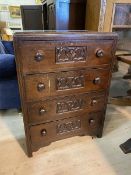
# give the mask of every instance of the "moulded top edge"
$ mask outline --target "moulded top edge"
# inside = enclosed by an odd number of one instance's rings
[[[33,40],[31,39],[35,40],[39,39],[40,40],[46,39],[48,40],[52,40],[57,37],[57,39],[64,38],[64,39],[68,38],[79,39],[77,38],[82,39],[95,39],[99,38],[104,39],[113,39],[118,37],[118,35],[114,32],[91,32],[83,30],[84,31],[27,31],[17,32],[14,34],[14,38],[20,37],[26,39],[28,39],[26,38]]]

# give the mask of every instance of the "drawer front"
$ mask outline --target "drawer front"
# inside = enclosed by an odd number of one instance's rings
[[[101,92],[99,93],[92,93],[88,94],[88,93],[85,94],[73,95],[62,97],[56,98],[51,100],[47,100],[36,103],[30,104],[28,105],[28,109],[29,123],[34,124],[38,124],[42,122],[47,122],[51,121],[58,120],[65,118],[73,117],[79,114],[80,115],[84,113],[86,113],[90,111],[96,111],[101,109],[102,110],[105,106],[106,100],[105,95],[106,97],[106,93],[105,92]]]
[[[98,112],[96,113],[84,114],[81,116],[74,117],[62,120],[39,125],[33,126],[30,127],[31,143],[35,146],[42,146],[46,145],[51,142],[54,141],[65,138],[70,137],[77,135],[82,135],[86,134],[93,135],[98,135],[101,127],[102,127],[104,118],[102,112]]]
[[[27,101],[33,101],[39,100],[43,98],[45,98],[49,96],[55,96],[68,95],[78,93],[82,93],[95,90],[103,90],[108,88],[109,82],[109,76],[110,74],[109,69],[84,69],[86,70],[81,70],[65,72],[54,73],[46,74],[42,74],[30,75],[25,77],[25,81],[26,97]]]
[[[81,41],[65,42],[55,41],[57,42],[49,41],[34,41],[36,42],[30,41],[23,42],[25,41],[23,41],[19,48],[20,48],[20,55],[22,63],[22,69],[24,73],[32,73],[45,72],[49,72],[55,70],[61,70],[66,68],[79,67],[92,67],[101,65],[106,64],[111,64],[112,60],[112,54],[113,40],[102,40],[96,41],[90,40],[86,42]]]

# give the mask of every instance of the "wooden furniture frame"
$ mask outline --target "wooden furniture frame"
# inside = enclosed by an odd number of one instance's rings
[[[47,10],[48,26],[48,30],[84,30],[85,28],[85,23],[86,5],[86,0],[48,0],[46,1],[47,5]]]
[[[24,122],[27,145],[28,156],[32,156],[32,152],[36,151],[40,148],[49,144],[54,141],[78,135],[78,136],[87,135],[102,137],[102,134],[105,116],[109,88],[111,77],[111,73],[115,50],[116,50],[117,35],[114,33],[98,33],[78,32],[48,32],[32,32],[16,33],[14,36],[14,43],[15,49],[17,70],[21,97],[22,109],[24,117]]]
[[[97,1],[87,0],[86,15],[86,29],[89,30],[94,30],[102,32],[112,32],[113,22],[114,16],[114,12],[115,4],[118,3],[122,3],[124,4],[131,3],[131,0],[99,0]],[[128,28],[131,28],[131,26],[123,26],[124,29],[124,27]],[[117,27],[119,27],[118,25]]]

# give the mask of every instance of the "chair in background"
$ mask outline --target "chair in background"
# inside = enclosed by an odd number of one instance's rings
[[[125,106],[131,106],[131,89],[127,91],[127,96],[123,96],[115,97],[110,98],[110,103],[113,104]],[[131,55],[120,55],[122,56],[117,56],[117,60],[125,63],[131,65]],[[127,77],[129,78],[127,79],[131,79],[131,75]]]
[[[16,72],[15,59],[13,46],[13,42],[11,41],[0,41],[0,109],[8,109],[15,108],[20,109],[20,100],[18,86],[17,76]]]

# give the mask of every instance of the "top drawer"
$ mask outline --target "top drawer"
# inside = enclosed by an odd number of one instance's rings
[[[78,41],[47,41],[22,41],[19,46],[19,53],[20,59],[22,63],[22,71],[25,73],[31,73],[48,72],[56,70],[62,70],[66,68],[70,68],[77,67],[79,68],[99,66],[105,64],[111,64],[113,55],[112,54],[113,40],[90,40],[84,41],[80,40]]]

